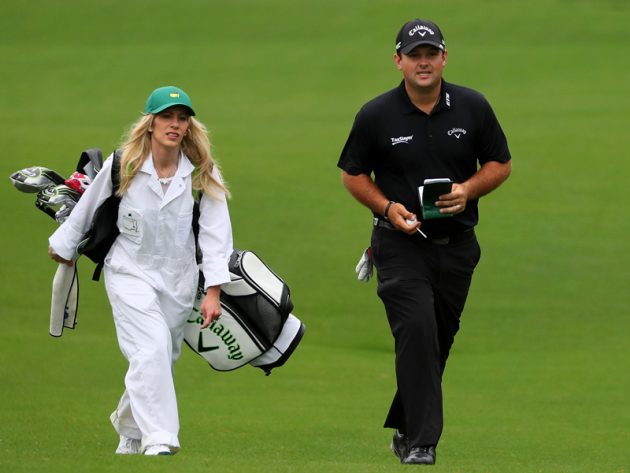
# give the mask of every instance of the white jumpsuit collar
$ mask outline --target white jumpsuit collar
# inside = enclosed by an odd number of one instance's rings
[[[164,198],[162,205],[163,206],[181,194],[183,190],[183,180],[189,176],[195,170],[193,165],[183,151],[180,151],[178,167],[170,186],[166,193],[164,193],[161,186],[158,181],[158,175],[153,163],[152,153],[150,152],[140,168],[140,172],[147,173],[154,178],[149,180],[149,188],[157,195]]]
[[[183,151],[180,151],[179,161],[177,170],[175,176],[179,177],[184,178],[193,172],[194,168],[193,164],[190,162],[189,158],[185,155]],[[140,172],[147,173],[156,177],[157,179],[157,172],[154,167],[152,154],[150,151],[148,155],[144,161],[141,168],[140,167]]]

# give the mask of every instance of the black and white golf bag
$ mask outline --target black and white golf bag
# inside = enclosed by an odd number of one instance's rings
[[[305,330],[304,324],[291,313],[293,309],[288,286],[257,255],[250,251],[234,250],[229,263],[231,282],[222,286],[221,295],[222,315],[205,329],[201,330],[202,318],[200,311],[200,305],[205,294],[203,278],[201,274],[195,304],[187,323],[184,334],[184,339],[191,349],[207,360],[212,368],[221,371],[229,371],[247,364],[263,369],[267,375],[276,367],[283,365],[293,352],[299,343]]]

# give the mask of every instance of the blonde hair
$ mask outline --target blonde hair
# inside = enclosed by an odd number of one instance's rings
[[[181,148],[193,165],[192,186],[194,190],[199,190],[216,197],[218,191],[229,197],[229,191],[223,182],[215,178],[212,173],[215,168],[220,177],[220,171],[217,162],[212,158],[207,128],[199,121],[190,115],[188,133],[183,137]],[[123,151],[121,156],[120,177],[120,185],[117,195],[122,197],[129,187],[133,179],[137,174],[151,151],[151,136],[149,130],[153,122],[154,115],[148,114],[139,118],[130,128],[121,147]]]

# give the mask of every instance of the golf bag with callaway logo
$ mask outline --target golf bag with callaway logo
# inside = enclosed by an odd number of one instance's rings
[[[231,282],[223,285],[221,291],[221,317],[213,322],[206,329],[200,330],[202,319],[199,309],[204,296],[203,285],[203,278],[200,274],[200,282],[194,307],[185,329],[184,340],[192,349],[206,360],[212,368],[221,371],[229,371],[247,364],[261,368],[268,376],[273,368],[283,365],[293,352],[301,340],[305,329],[304,324],[290,312],[293,308],[288,287],[254,252],[235,250],[230,259],[229,265]]]

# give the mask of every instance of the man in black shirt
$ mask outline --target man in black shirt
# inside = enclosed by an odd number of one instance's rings
[[[434,22],[416,19],[403,25],[396,39],[395,64],[404,77],[400,86],[369,101],[358,113],[338,163],[342,171],[342,183],[358,201],[372,211],[374,219],[371,247],[378,278],[377,292],[384,304],[395,343],[397,390],[384,426],[395,429],[391,450],[406,464],[435,464],[435,451],[443,426],[441,381],[449,351],[458,328],[474,269],[480,257],[480,249],[473,229],[478,221],[478,199],[497,188],[511,173],[511,158],[506,139],[490,105],[481,94],[473,90],[445,82],[442,77],[448,54],[441,31]],[[424,218],[418,190],[425,179],[450,178],[453,182],[450,192],[441,195],[435,203],[442,218]]]

